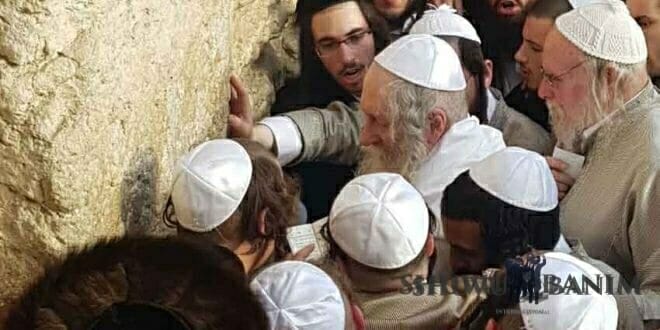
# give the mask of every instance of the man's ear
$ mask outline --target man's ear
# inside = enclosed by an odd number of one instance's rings
[[[487,59],[484,61],[485,71],[484,69],[483,82],[484,86],[487,90],[491,86],[493,78],[493,63],[491,60]]]
[[[266,216],[268,211],[267,207],[266,209],[261,210],[258,215],[258,229],[259,233],[263,236],[266,236]]]
[[[433,255],[434,252],[435,254],[435,243],[433,234],[429,233],[427,240],[424,247],[424,251],[427,257],[428,256],[429,257]]]
[[[431,148],[437,144],[446,131],[448,126],[448,118],[446,112],[441,108],[436,108],[431,111],[427,116],[428,126],[428,130],[425,137],[427,145]]]
[[[499,330],[500,328],[496,321],[495,320],[491,318],[487,323],[486,327],[484,328],[487,330]]]
[[[364,315],[362,311],[358,305],[356,304],[351,303],[351,308],[352,316],[355,327],[356,330],[365,330],[366,328],[366,323]]]

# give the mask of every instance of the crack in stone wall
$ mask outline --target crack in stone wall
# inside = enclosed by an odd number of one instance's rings
[[[2,0],[0,4],[0,279],[0,311],[15,299],[46,263],[55,260],[71,248],[92,242],[103,237],[145,233],[166,234],[159,217],[172,180],[172,170],[181,155],[200,142],[225,135],[229,93],[228,76],[234,72],[247,83],[257,116],[265,115],[274,98],[274,91],[297,71],[295,61],[297,44],[291,15],[295,7],[295,0],[139,0]]]

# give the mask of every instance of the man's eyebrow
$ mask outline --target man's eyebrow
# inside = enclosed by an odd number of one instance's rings
[[[537,47],[542,48],[543,48],[543,45],[540,44],[530,39],[524,38],[523,40],[532,44]]]
[[[367,30],[369,28],[363,27],[356,27],[344,35],[344,37],[349,36],[353,34]],[[327,36],[318,40],[317,42],[321,43],[322,42],[337,41],[338,39],[331,37]]]

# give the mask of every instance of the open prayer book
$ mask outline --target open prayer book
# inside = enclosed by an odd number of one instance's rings
[[[327,222],[327,217],[310,224],[299,225],[287,228],[287,238],[293,254],[294,254],[310,244],[314,244],[314,250],[308,257],[306,260],[319,260],[325,257],[328,252],[328,243],[322,238],[321,230],[322,226]]]

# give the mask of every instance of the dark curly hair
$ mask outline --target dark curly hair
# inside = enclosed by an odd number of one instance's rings
[[[481,188],[474,182],[466,171],[460,175],[445,189],[441,205],[441,213],[443,217],[459,220],[475,221],[479,223],[486,254],[486,261],[489,266],[499,266],[508,258],[512,258],[529,252],[532,248],[540,250],[549,250],[554,247],[560,237],[559,212],[559,206],[547,212],[538,212],[513,206],[493,196]]]

